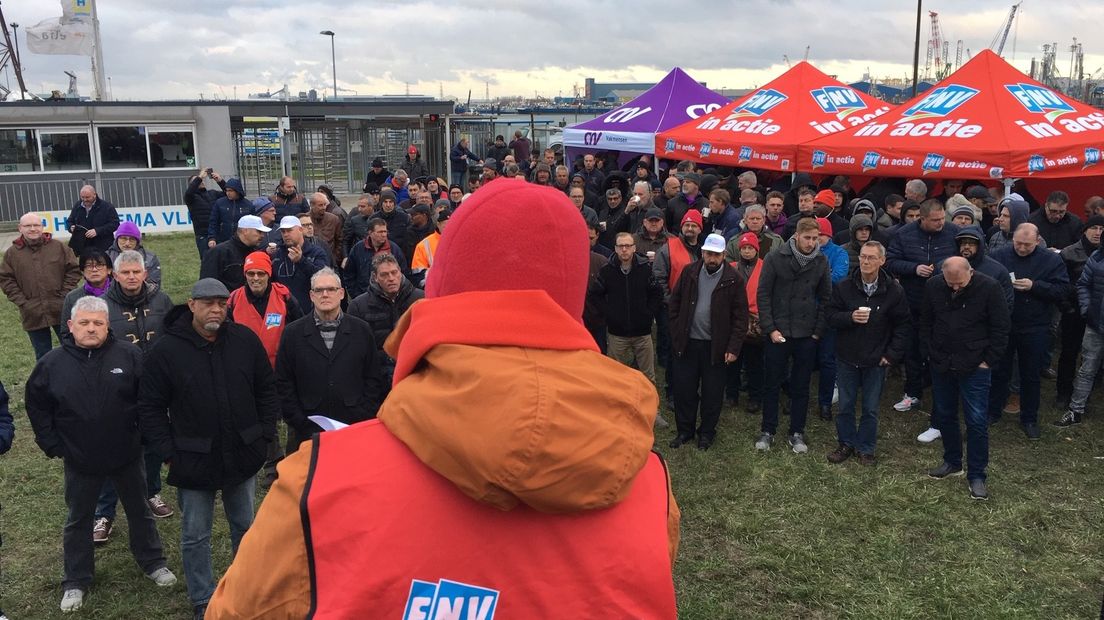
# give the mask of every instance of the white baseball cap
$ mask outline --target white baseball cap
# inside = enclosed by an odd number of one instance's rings
[[[701,248],[704,251],[709,251],[717,253],[724,253],[726,246],[724,236],[714,233],[707,236]]]
[[[290,229],[301,226],[301,223],[298,217],[292,215],[288,215],[281,218],[279,225],[279,229]]]
[[[246,215],[239,218],[237,227],[240,229],[252,229],[267,233],[271,231],[271,228],[264,226],[260,217],[255,215]]]

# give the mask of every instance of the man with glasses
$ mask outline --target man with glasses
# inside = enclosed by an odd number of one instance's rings
[[[1081,219],[1068,211],[1069,195],[1062,191],[1054,191],[1049,194],[1043,208],[1038,209],[1027,217],[1027,221],[1033,224],[1038,228],[1040,236],[1047,241],[1045,246],[1057,252],[1079,241],[1083,225]]]
[[[289,428],[288,453],[294,452],[299,444],[324,428],[307,416],[321,416],[347,425],[374,418],[381,401],[381,373],[371,326],[361,319],[341,312],[341,302],[345,295],[339,276],[331,269],[325,268],[312,275],[310,293],[314,309],[312,313],[294,322],[286,328],[281,338],[276,363],[277,388],[280,398],[282,415]]]
[[[569,191],[568,195],[572,202],[579,211],[587,225],[599,223],[597,212],[593,209],[585,204],[585,190],[581,184],[573,184]]]

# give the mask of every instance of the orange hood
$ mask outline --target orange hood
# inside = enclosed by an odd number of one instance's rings
[[[499,291],[466,293],[419,301],[405,314],[385,345],[397,362],[393,390],[379,411],[378,419],[425,463],[472,498],[508,511],[520,502],[545,513],[565,513],[609,507],[624,498],[647,458],[654,440],[652,430],[658,403],[655,387],[640,373],[600,354],[585,327],[573,319],[544,291]]]

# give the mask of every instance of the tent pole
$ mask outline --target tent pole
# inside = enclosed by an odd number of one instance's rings
[[[1002,181],[1004,188],[1004,197],[1008,197],[1012,192],[1012,187],[1016,179],[1007,178],[1003,178]]]

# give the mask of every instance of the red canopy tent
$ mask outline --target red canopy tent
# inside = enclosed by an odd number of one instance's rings
[[[816,173],[972,179],[1085,177],[1104,174],[1101,151],[1104,146],[1104,112],[1068,98],[1030,79],[989,50],[984,50],[965,65],[924,94],[863,125],[799,145],[799,169]]]
[[[792,172],[796,170],[797,145],[819,136],[835,133],[863,123],[888,111],[890,106],[832,78],[803,61],[760,89],[715,111],[660,133],[655,138],[655,152],[658,157],[699,161],[713,164]]]

